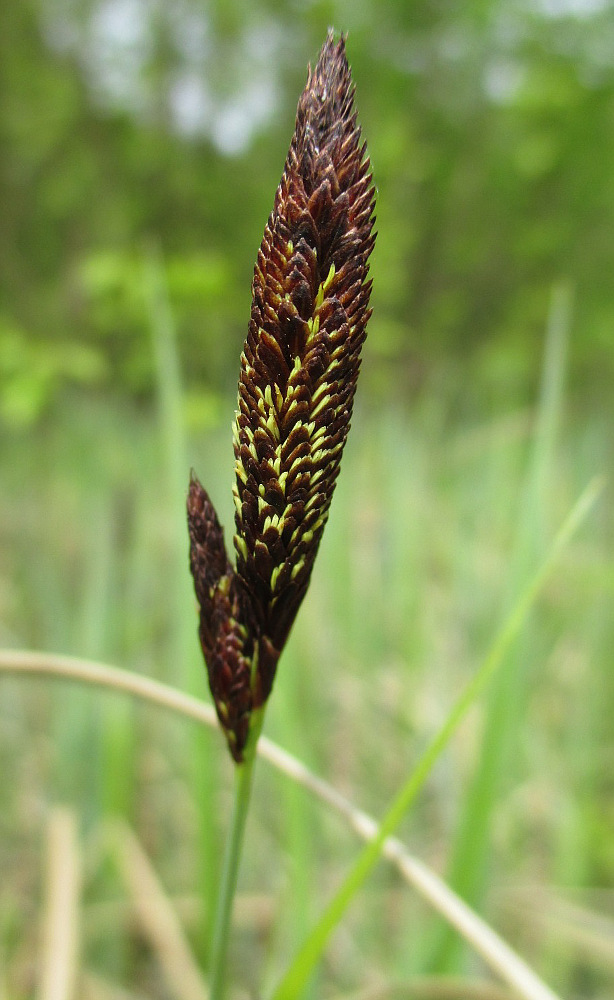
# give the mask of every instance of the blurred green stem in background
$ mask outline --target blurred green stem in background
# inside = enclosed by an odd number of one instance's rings
[[[466,902],[481,911],[490,861],[489,840],[492,814],[499,797],[509,788],[500,780],[503,775],[514,775],[514,753],[525,711],[529,673],[532,660],[532,635],[529,627],[514,645],[510,644],[502,667],[494,681],[487,701],[483,740],[475,772],[463,801],[463,808],[451,858],[448,881]],[[551,507],[555,493],[552,482],[556,444],[562,413],[567,352],[571,320],[572,294],[568,284],[560,283],[553,287],[546,331],[541,381],[533,439],[511,552],[505,604],[509,607],[528,579],[536,560],[541,556],[552,518]],[[436,933],[430,968],[443,972],[458,971],[461,941],[442,925]]]
[[[172,678],[178,686],[198,696],[204,693],[206,682],[197,636],[197,615],[193,590],[189,573],[185,505],[189,473],[181,366],[176,324],[170,302],[165,264],[161,249],[156,242],[149,242],[143,252],[142,287],[149,321],[155,362],[162,493],[166,510],[169,573],[166,582],[169,604],[166,659],[168,673],[164,679]],[[198,809],[198,869],[195,880],[198,893],[203,902],[200,932],[197,936],[199,957],[204,965],[208,960],[206,941],[210,938],[209,925],[215,905],[216,878],[221,844],[215,809],[211,805],[216,789],[215,764],[198,731],[187,735],[184,757],[190,774],[190,782]]]

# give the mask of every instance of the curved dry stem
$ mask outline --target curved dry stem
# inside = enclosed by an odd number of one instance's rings
[[[174,688],[137,673],[91,660],[61,655],[32,651],[10,650],[0,650],[0,671],[8,673],[20,673],[61,677],[96,685],[130,694],[195,720],[213,728],[217,727],[217,718],[213,708],[196,698],[183,693]]]
[[[383,853],[397,868],[408,883],[446,920],[451,924],[482,958],[488,966],[524,1000],[557,1000],[556,996],[509,946],[429,868],[409,853],[396,837],[388,837],[384,844]],[[171,710],[211,727],[217,727],[217,720],[213,709],[199,700],[164,684],[138,674],[92,661],[57,655],[25,651],[0,651],[0,672],[62,677],[121,691]],[[372,839],[378,831],[378,824],[372,817],[355,807],[329,784],[315,775],[297,759],[265,737],[260,737],[257,748],[259,755],[343,816],[359,836],[366,841]]]

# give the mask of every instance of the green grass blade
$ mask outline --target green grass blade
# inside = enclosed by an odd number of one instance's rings
[[[480,668],[467,686],[409,778],[396,797],[384,818],[374,839],[364,847],[316,926],[301,947],[273,995],[273,1000],[296,1000],[301,994],[332,933],[340,921],[345,911],[379,859],[384,841],[394,832],[420,791],[437,759],[447,744],[461,721],[502,662],[510,645],[518,634],[531,608],[561,552],[587,515],[602,488],[601,480],[593,480],[584,491],[552,543],[547,556],[521,595],[494,641]]]
[[[528,686],[528,667],[531,661],[532,636],[530,629],[526,629],[521,640],[510,649],[506,661],[490,689],[487,701],[481,753],[467,791],[451,855],[447,881],[464,900],[479,909],[487,883],[489,854],[488,843],[492,812],[501,793],[501,775],[513,771],[513,751],[518,739],[519,723],[524,716]],[[562,409],[567,349],[571,319],[571,294],[568,286],[561,284],[553,287],[547,326],[534,436],[512,549],[504,608],[510,608],[543,553],[543,540],[548,534],[549,500],[554,494],[552,480],[557,436]],[[433,972],[459,972],[459,940],[448,928],[439,926],[435,935],[429,967]]]

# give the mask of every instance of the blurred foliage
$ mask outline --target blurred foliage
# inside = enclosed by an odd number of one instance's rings
[[[477,0],[458,6],[432,0],[292,3],[264,0],[251,4],[186,0],[28,0],[0,6],[0,198],[4,207],[0,260],[0,402],[2,416],[15,425],[35,420],[67,381],[141,397],[151,393],[153,376],[141,277],[144,246],[159,243],[167,263],[169,292],[189,384],[218,392],[232,386],[248,314],[251,267],[281,170],[307,62],[314,59],[329,23],[348,31],[360,113],[380,190],[372,336],[372,392],[405,394],[434,365],[453,365],[461,356],[489,405],[527,399],[553,282],[564,280],[576,291],[570,379],[579,394],[590,381],[592,398],[607,399],[614,370],[613,318],[614,226],[614,6],[606,0]]]

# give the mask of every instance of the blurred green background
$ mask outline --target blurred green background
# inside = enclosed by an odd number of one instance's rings
[[[230,535],[232,458],[230,431],[254,260],[289,145],[297,99],[329,25],[347,32],[360,116],[378,188],[373,308],[352,432],[312,585],[279,672],[266,730],[368,810],[380,814],[486,651],[499,624],[584,484],[614,465],[614,4],[606,0],[243,2],[195,0],[4,0],[0,19],[0,644],[94,657],[138,670],[207,697],[187,561],[184,502],[190,465],[208,487]],[[614,988],[614,732],[612,490],[608,484],[597,510],[567,553],[489,696],[465,724],[403,832],[408,844],[504,933],[562,996],[606,999]],[[62,683],[0,678],[0,999],[20,1000],[36,993],[41,901],[46,879],[43,846],[52,805],[63,802],[76,816],[83,855],[81,997],[180,997],[159,974],[159,955],[131,909],[120,873],[100,846],[109,817],[123,816],[136,831],[178,912],[206,977],[208,921],[228,814],[230,767],[222,739],[125,700]],[[234,957],[235,981],[247,991],[272,983],[352,857],[356,841],[338,822],[263,765],[257,778]],[[334,940],[318,988],[331,995],[420,976],[485,976],[484,969],[383,864]]]

